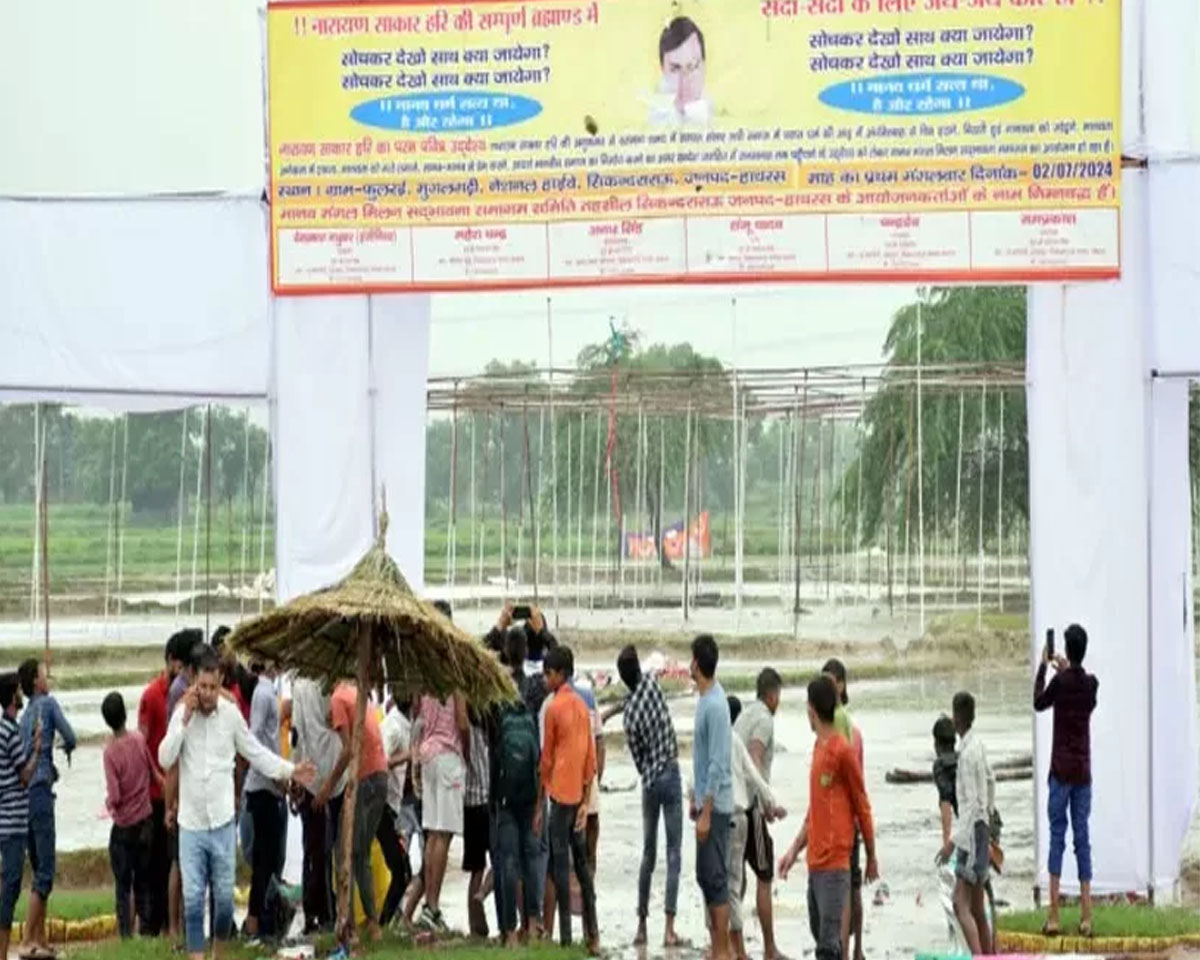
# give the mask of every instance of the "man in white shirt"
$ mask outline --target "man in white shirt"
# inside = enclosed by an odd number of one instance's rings
[[[953,699],[953,723],[960,738],[956,785],[958,805],[958,816],[953,834],[938,858],[943,863],[955,854],[956,888],[954,898],[955,911],[972,956],[994,954],[986,907],[986,886],[989,875],[990,834],[989,829],[990,811],[994,808],[995,780],[984,745],[973,729],[975,718],[975,700],[969,693],[959,692]]]
[[[750,815],[753,810],[761,817],[764,823],[783,818],[787,814],[779,805],[768,782],[740,732],[746,726],[739,723],[746,715],[737,696],[728,696],[730,715],[734,727],[731,752],[734,806],[729,849],[730,931],[735,960],[742,960],[746,957],[742,905],[745,889],[745,865],[747,861],[747,846],[750,835]],[[771,756],[774,751],[773,728],[770,739]]]
[[[214,906],[214,958],[220,941],[228,938],[232,922],[235,852],[234,756],[241,755],[252,769],[271,780],[293,780],[306,787],[312,784],[316,769],[310,761],[296,766],[276,755],[253,738],[238,708],[221,696],[219,661],[214,651],[207,649],[198,657],[194,680],[171,718],[167,733],[159,748],[159,760],[164,770],[179,762],[179,858],[183,887],[186,950],[194,960],[202,960],[205,951],[204,918],[208,887],[212,887]]]

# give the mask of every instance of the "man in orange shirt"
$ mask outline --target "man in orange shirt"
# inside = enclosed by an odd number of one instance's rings
[[[832,678],[823,674],[808,685],[808,710],[810,725],[816,735],[810,774],[809,817],[779,866],[781,878],[786,879],[799,854],[806,846],[809,875],[808,908],[810,927],[816,943],[816,960],[842,960],[841,921],[850,890],[850,861],[857,823],[867,854],[865,879],[870,884],[879,877],[872,817],[861,770],[852,747],[833,725],[839,696]]]
[[[568,647],[558,646],[545,653],[544,674],[548,689],[554,695],[546,712],[544,741],[541,759],[539,797],[534,817],[533,832],[540,835],[546,796],[550,798],[549,833],[553,877],[556,890],[569,891],[570,860],[582,894],[584,930],[589,952],[596,956],[599,948],[594,885],[588,862],[585,834],[588,790],[596,771],[596,758],[591,719],[587,706],[569,682],[574,670],[573,654]],[[557,900],[561,944],[570,945],[572,939],[570,897],[562,894]]]
[[[381,937],[370,856],[371,844],[375,838],[386,810],[388,768],[380,729],[374,707],[368,704],[363,732],[362,751],[359,765],[352,850],[352,882],[357,886],[370,937],[376,942]],[[345,681],[336,687],[330,701],[331,726],[341,740],[342,748],[336,765],[314,799],[314,806],[324,810],[350,763],[354,728],[357,712],[357,686]],[[385,849],[384,853],[394,877],[400,876],[398,859],[404,851]],[[334,823],[335,834],[340,831],[341,823]]]

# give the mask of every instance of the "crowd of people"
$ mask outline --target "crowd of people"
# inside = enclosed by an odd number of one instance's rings
[[[342,878],[336,849],[356,733],[358,690],[346,681],[327,694],[316,681],[295,678],[284,686],[270,664],[243,664],[226,648],[224,627],[208,641],[199,630],[178,631],[166,643],[163,669],[142,692],[132,730],[123,697],[114,691],[103,700],[102,715],[112,734],[103,756],[119,933],[171,937],[197,959],[234,933],[234,882],[238,845],[252,873],[242,936],[274,941],[288,935],[294,912],[282,884],[289,811],[301,820],[303,854],[301,896],[305,934],[335,929],[337,884],[357,888],[367,938],[395,924],[436,936],[447,931],[441,897],[454,837],[461,837],[470,934],[487,938],[491,913],[502,941],[511,947],[554,933],[569,945],[576,913],[588,951],[600,951],[595,888],[605,721],[622,714],[626,744],[641,781],[642,851],[636,894],[636,945],[646,945],[661,820],[666,850],[663,946],[683,945],[677,926],[685,807],[695,828],[695,879],[704,902],[711,960],[746,960],[746,891],[749,877],[766,960],[782,960],[773,923],[773,889],[805,855],[808,917],[818,960],[862,958],[862,887],[880,878],[875,827],[865,783],[863,737],[848,711],[847,668],[835,658],[807,685],[806,715],[814,736],[806,813],[792,842],[777,860],[771,829],[787,812],[771,777],[784,681],[770,666],[760,670],[752,703],[727,696],[718,678],[719,646],[710,634],[694,638],[689,671],[696,690],[691,776],[684,781],[673,717],[657,672],[643,668],[636,647],[626,646],[615,661],[622,695],[602,713],[590,683],[576,673],[573,651],[550,634],[541,611],[507,604],[484,641],[509,671],[519,695],[513,703],[475,711],[457,694],[390,701],[365,713],[357,775],[350,872]],[[44,919],[54,879],[54,743],[71,753],[77,741],[37,661],[0,678],[0,958],[5,956],[28,853],[33,878],[21,957],[54,957]],[[965,691],[933,728],[942,843],[937,859],[954,873],[954,916],[973,954],[993,950],[990,874],[1000,864],[994,776],[975,724],[975,700]],[[1099,684],[1081,668],[1088,640],[1081,627],[1066,633],[1066,658],[1047,652],[1035,682],[1035,708],[1055,711],[1050,787],[1051,933],[1059,925],[1059,885],[1068,815],[1075,832],[1085,932],[1090,931],[1090,718]],[[378,843],[391,879],[379,910],[371,854]],[[348,951],[355,933],[342,927],[338,942]]]

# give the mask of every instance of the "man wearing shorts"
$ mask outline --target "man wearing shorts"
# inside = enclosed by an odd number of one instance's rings
[[[956,882],[954,900],[956,913],[969,949],[973,955],[990,955],[994,952],[986,907],[986,887],[989,877],[989,856],[990,850],[989,811],[994,808],[995,781],[983,743],[973,730],[975,718],[975,700],[969,693],[960,692],[953,699],[953,720],[960,742],[956,783],[958,814],[953,837],[942,849],[939,859],[944,862],[954,855]]]
[[[774,733],[774,718],[779,705],[782,688],[781,676],[768,666],[759,673],[756,686],[756,700],[745,708],[734,727],[734,734],[742,741],[763,780],[769,785],[775,748]],[[774,934],[772,900],[772,885],[774,877],[774,848],[768,825],[772,811],[759,801],[747,808],[747,837],[745,857],[757,879],[756,905],[764,940],[764,960],[785,960],[777,949]]]
[[[700,695],[697,703],[694,728],[692,817],[696,823],[696,873],[711,925],[711,960],[730,960],[729,935],[730,912],[728,874],[728,852],[732,816],[734,811],[732,772],[732,727],[726,695],[715,675],[718,659],[718,647],[712,635],[700,635],[692,643],[691,675]]]
[[[449,848],[454,835],[463,833],[465,780],[464,749],[470,728],[465,702],[456,694],[443,701],[431,696],[422,696],[418,711],[419,741],[416,752],[420,763],[423,827],[425,842],[423,861],[425,900],[418,922],[422,928],[443,934],[448,930],[440,909],[440,897],[448,862]]]

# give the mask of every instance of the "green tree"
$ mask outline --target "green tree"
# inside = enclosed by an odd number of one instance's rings
[[[932,369],[940,364],[970,363],[1023,370],[1026,341],[1026,297],[1023,287],[979,287],[975,288],[936,288],[922,292],[920,301],[898,310],[884,344],[885,367],[882,383],[865,407],[862,446],[843,474],[848,525],[855,526],[860,471],[862,479],[862,530],[864,542],[880,541],[887,522],[902,532],[906,515],[916,530],[916,483],[923,479],[926,530],[954,534],[957,516],[963,543],[974,542],[967,534],[976,528],[982,483],[986,534],[994,536],[1000,462],[1004,468],[1003,504],[1006,526],[1028,523],[1028,445],[1024,389],[988,389],[940,384],[935,374],[923,392],[922,449],[918,459],[914,371],[917,359],[917,323],[920,316],[922,366]],[[958,493],[960,417],[962,425],[961,462],[961,499]],[[1004,420],[1000,430],[1001,402]]]

